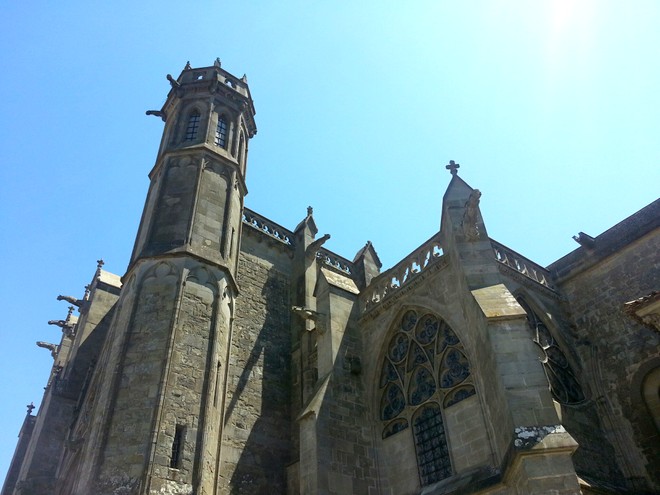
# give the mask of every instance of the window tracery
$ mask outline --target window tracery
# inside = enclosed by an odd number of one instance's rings
[[[459,338],[445,321],[430,313],[420,316],[415,310],[407,310],[397,322],[398,327],[388,343],[382,365],[379,385],[381,390],[380,419],[385,423],[381,437],[385,439],[411,427],[416,450],[421,482],[423,486],[451,476],[452,472],[449,450],[445,434],[442,411],[475,394],[475,389],[470,378],[470,366]]]
[[[518,298],[519,303],[527,313],[527,318],[533,341],[539,346],[543,353],[541,360],[553,397],[559,402],[567,405],[579,403],[585,400],[584,394],[566,356],[560,348],[546,325],[531,308],[524,299]]]

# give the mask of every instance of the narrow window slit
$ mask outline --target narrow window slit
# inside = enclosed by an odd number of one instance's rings
[[[185,434],[185,426],[177,424],[175,428],[175,433],[172,445],[170,461],[170,468],[179,469],[181,465],[184,444]]]

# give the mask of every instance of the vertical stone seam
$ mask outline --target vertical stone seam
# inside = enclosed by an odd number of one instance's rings
[[[222,388],[222,397],[218,415],[220,422],[218,433],[218,440],[216,460],[216,472],[214,482],[214,492],[218,494],[220,471],[222,464],[222,447],[224,435],[224,430],[226,423],[226,404],[228,384],[229,365],[232,346],[234,328],[235,300],[230,287],[225,289],[228,291],[230,300],[230,316],[228,328],[227,347],[225,355],[224,378]]]
[[[200,200],[200,192],[203,175],[203,172],[206,161],[202,155],[197,170],[197,176],[196,178],[194,196],[195,200],[192,205],[191,212],[186,229],[186,237],[185,242],[188,246],[192,244],[193,228],[195,224],[195,220],[199,202]]]
[[[183,291],[189,270],[183,267],[181,271],[175,301],[175,307],[170,322],[170,335],[168,345],[166,363],[161,373],[160,382],[158,392],[159,401],[152,419],[151,436],[151,441],[145,454],[145,467],[140,485],[144,487],[143,493],[149,493],[154,467],[154,458],[159,435],[159,427],[162,423],[162,417],[164,410],[163,403],[165,399],[164,392],[167,388],[172,360],[173,344],[176,332],[176,327],[179,320]]]
[[[222,295],[220,292],[219,281],[216,279],[214,283],[214,298],[211,317],[211,325],[207,352],[206,367],[207,373],[205,373],[206,381],[201,397],[203,403],[200,409],[200,415],[198,429],[198,435],[199,439],[197,447],[198,455],[195,456],[195,461],[192,472],[192,484],[195,490],[202,486],[204,471],[204,461],[206,456],[207,430],[207,426],[212,416],[210,409],[213,407],[213,394],[210,393],[212,388],[217,381],[216,376],[218,369],[213,373],[214,365],[218,359],[218,328],[217,319],[219,316],[218,306],[221,302]],[[217,475],[217,467],[213,474],[215,478]]]

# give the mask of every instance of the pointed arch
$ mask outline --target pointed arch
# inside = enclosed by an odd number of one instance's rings
[[[585,398],[582,388],[570,363],[546,323],[531,306],[525,297],[518,295],[517,300],[526,313],[532,340],[542,351],[541,359],[551,392],[555,400],[562,404],[567,405],[577,404],[583,402]]]
[[[379,385],[380,393],[380,407],[379,418],[383,423],[382,436],[384,440],[403,431],[410,431],[415,448],[421,485],[424,486],[445,479],[453,474],[450,452],[444,427],[444,410],[476,394],[471,375],[468,357],[458,336],[444,320],[432,312],[410,308],[404,311],[394,321],[389,333],[390,339],[385,345],[381,365]]]

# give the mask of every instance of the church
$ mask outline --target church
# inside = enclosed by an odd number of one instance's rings
[[[217,61],[209,67],[193,68],[188,63],[178,78],[167,75],[171,88],[162,109],[148,112],[164,120],[164,130],[129,265],[122,277],[105,271],[101,260],[84,294],[58,296],[71,307],[65,319],[48,322],[61,328],[60,343],[39,342],[55,360],[37,414],[29,406],[1,495],[83,495],[356,494],[360,495],[465,494],[660,494],[660,199],[595,237],[578,233],[576,250],[544,267],[491,238],[479,208],[481,192],[461,179],[459,165],[450,160],[439,231],[391,268],[383,269],[375,247],[369,242],[356,253],[335,253],[323,247],[330,235],[319,235],[312,207],[296,226],[285,227],[246,207],[248,142],[256,134],[255,110],[246,79],[233,76]]]

